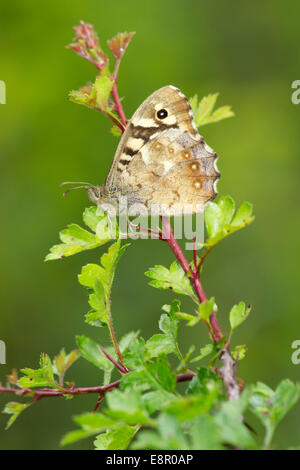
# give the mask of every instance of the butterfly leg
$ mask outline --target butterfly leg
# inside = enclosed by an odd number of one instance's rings
[[[134,228],[132,229],[138,230],[142,233],[146,233],[151,234],[151,238],[160,239],[162,239],[162,232],[160,228],[158,229],[160,230],[156,231],[150,228],[142,227],[139,225],[133,224],[129,219],[128,222],[128,226]],[[147,238],[149,237],[145,237],[143,238]]]

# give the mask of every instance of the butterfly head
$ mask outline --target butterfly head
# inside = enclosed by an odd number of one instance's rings
[[[63,196],[67,195],[70,191],[77,189],[86,189],[88,195],[92,202],[97,203],[101,202],[101,201],[104,197],[105,190],[104,186],[100,186],[94,185],[90,183],[84,182],[64,182],[60,184],[60,186],[71,185],[76,185],[64,191]]]
[[[107,196],[105,189],[105,186],[91,186],[87,188],[86,189],[89,197],[92,202],[98,205],[100,205],[105,202],[105,200]]]

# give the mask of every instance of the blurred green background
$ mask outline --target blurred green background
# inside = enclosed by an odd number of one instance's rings
[[[220,155],[219,166],[222,176],[218,186],[220,195],[229,194],[239,203],[246,199],[254,203],[256,219],[252,225],[223,242],[210,256],[203,273],[204,286],[209,296],[214,295],[219,306],[220,324],[226,328],[229,308],[241,299],[254,305],[250,318],[236,333],[234,344],[246,343],[249,349],[247,358],[240,363],[239,375],[247,384],[260,379],[274,388],[282,378],[299,379],[300,366],[291,364],[291,343],[300,337],[299,299],[299,255],[300,213],[298,196],[300,161],[299,123],[300,107],[291,103],[291,83],[300,77],[298,2],[155,0],[148,2],[133,0],[108,2],[104,0],[29,2],[18,1],[2,3],[0,24],[1,52],[0,78],[7,85],[7,105],[0,105],[1,147],[1,291],[0,338],[7,344],[7,365],[0,365],[0,381],[14,367],[37,367],[40,351],[54,356],[64,345],[68,351],[75,346],[75,334],[87,334],[107,346],[109,339],[105,330],[95,330],[84,323],[83,315],[88,309],[86,293],[76,280],[82,264],[97,262],[105,247],[57,262],[42,262],[49,247],[58,241],[58,231],[71,222],[81,223],[81,213],[89,203],[84,192],[76,191],[64,199],[58,183],[65,180],[103,182],[113,157],[118,140],[109,133],[110,124],[104,116],[67,101],[67,93],[95,78],[96,68],[63,47],[73,38],[72,26],[83,20],[94,24],[103,44],[119,31],[137,31],[121,64],[119,90],[124,99],[124,107],[129,117],[148,95],[161,86],[172,84],[182,89],[187,96],[220,91],[219,105],[232,104],[236,118],[203,127],[202,132],[206,140]],[[156,263],[168,265],[173,258],[167,246],[154,240],[134,241],[120,263],[113,291],[113,316],[118,336],[137,328],[147,338],[156,331],[161,306],[172,298],[168,293],[147,286],[146,269]],[[96,396],[82,396],[72,400],[45,399],[22,414],[11,430],[3,431],[8,415],[0,415],[0,449],[57,449],[61,435],[74,427],[71,415],[94,408]],[[278,428],[274,443],[280,448],[300,444],[299,426],[300,408],[299,403]],[[101,383],[101,376],[96,368],[80,359],[66,377],[80,385],[95,385]],[[207,332],[203,326],[192,329],[182,326],[180,335],[183,351],[193,342],[199,349],[207,339]],[[0,406],[11,400],[12,396],[0,395]],[[81,442],[76,448],[91,448],[91,442]]]

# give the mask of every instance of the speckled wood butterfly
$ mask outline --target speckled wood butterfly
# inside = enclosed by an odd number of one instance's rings
[[[207,145],[199,134],[193,119],[193,113],[188,100],[180,90],[172,86],[166,86],[154,92],[142,103],[128,123],[117,149],[113,162],[105,182],[104,186],[85,186],[91,200],[101,207],[109,204],[118,207],[118,202],[121,197],[126,197],[129,208],[135,204],[141,204],[145,206],[150,214],[155,207],[154,213],[172,215],[201,212],[207,202],[213,199],[217,193],[216,188],[216,183],[220,176],[216,166],[217,154]]]

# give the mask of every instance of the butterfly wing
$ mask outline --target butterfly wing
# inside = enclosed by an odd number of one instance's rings
[[[151,95],[141,104],[128,123],[125,131],[120,141],[111,167],[106,180],[106,187],[114,186],[119,179],[122,173],[133,159],[148,142],[165,130],[175,128],[179,129],[183,132],[188,132],[192,135],[200,138],[192,119],[192,111],[189,103],[181,91],[172,86],[167,86],[158,90]],[[166,110],[168,115],[161,119],[156,114],[161,110]]]
[[[199,134],[193,120],[193,115],[189,102],[180,90],[172,86],[167,86],[155,92],[139,107],[128,124],[125,132],[120,142],[111,168],[106,181],[107,193],[115,192],[128,197],[129,204],[140,202],[152,210],[158,206],[164,206],[164,210],[158,209],[158,213],[190,213],[199,212],[207,202],[215,197],[216,193],[215,183],[220,176],[215,165],[217,155],[205,143],[203,139]]]

